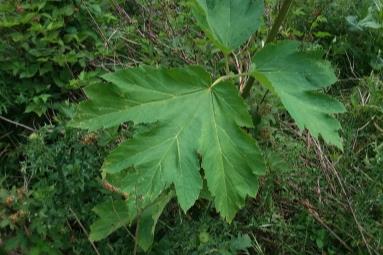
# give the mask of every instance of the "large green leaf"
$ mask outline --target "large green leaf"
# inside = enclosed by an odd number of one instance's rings
[[[103,164],[103,171],[110,174],[115,174],[127,169],[125,177],[120,188],[122,192],[138,194],[144,201],[153,201],[166,188],[174,184],[178,200],[183,210],[187,211],[198,197],[202,186],[202,177],[206,178],[208,189],[214,198],[215,206],[224,218],[231,222],[237,210],[243,206],[247,195],[255,197],[258,187],[258,175],[264,174],[264,164],[256,142],[240,128],[253,126],[246,107],[233,84],[225,81],[213,86],[210,76],[200,67],[177,68],[171,69],[145,67],[128,69],[105,75],[103,78],[114,85],[95,85],[86,89],[86,94],[91,99],[79,105],[77,116],[72,124],[77,127],[93,129],[111,127],[126,121],[133,121],[137,123],[153,123],[154,127],[149,131],[138,135],[122,144],[109,155]],[[203,172],[199,171],[202,164]]]
[[[314,137],[321,135],[326,142],[337,146],[342,149],[342,141],[338,132],[341,128],[340,124],[333,116],[333,114],[344,112],[345,108],[340,102],[316,91],[329,86],[336,81],[336,77],[329,63],[303,52],[298,51],[299,43],[292,41],[287,41],[274,44],[268,45],[254,56],[252,73],[262,84],[277,94],[288,111],[301,129],[307,128]]]
[[[198,23],[205,32],[224,52],[228,53],[240,47],[253,33],[257,31],[263,20],[263,13],[264,7],[263,0],[193,0],[191,6]]]

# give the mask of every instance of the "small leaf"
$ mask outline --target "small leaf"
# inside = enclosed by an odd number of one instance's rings
[[[208,243],[210,239],[210,236],[208,232],[204,231],[200,233],[199,232],[198,238],[201,243]]]
[[[263,0],[193,0],[191,4],[194,16],[195,16],[199,25],[205,32],[216,44],[220,49],[227,53],[228,53],[240,47],[245,41],[249,39],[252,34],[257,31],[260,25],[263,21],[263,13],[264,7]]]
[[[366,17],[361,20],[358,21],[358,17],[356,16],[348,16],[347,15],[346,20],[350,26],[350,29],[353,31],[362,31],[365,29],[378,29],[382,28],[382,24],[381,24],[375,19],[374,15],[375,9],[371,7],[368,9],[368,13]]]
[[[137,211],[139,207],[136,203],[136,199],[130,199],[126,201],[122,200],[115,200],[111,199],[97,206],[92,210],[99,216],[98,220],[94,222],[91,226],[90,241],[98,241],[105,238],[118,229],[122,227],[131,225],[135,219],[139,219],[138,234],[138,244],[142,249],[147,250],[151,245],[153,241],[155,228],[159,217],[167,204],[174,195],[172,191],[159,196],[159,198],[149,205],[145,207],[139,217]]]
[[[336,113],[341,113],[345,111],[344,106],[338,101],[323,94],[314,92],[318,90],[329,86],[336,82],[336,77],[329,63],[318,59],[309,54],[303,53],[298,51],[299,42],[286,41],[267,46],[256,54],[253,60],[253,74],[263,85],[271,90],[279,97],[286,108],[297,124],[300,129],[307,128],[316,139],[320,134],[326,142],[342,149],[342,141],[338,132],[341,128],[340,124],[332,115]]]
[[[32,98],[32,101],[26,106],[25,113],[35,112],[40,118],[47,110],[48,108],[47,100],[52,96],[48,94],[42,94]]]
[[[97,241],[103,239],[122,226],[127,225],[131,223],[135,216],[134,208],[129,207],[126,201],[120,200],[115,200],[111,199],[101,204],[100,204],[93,209],[95,213],[99,216],[99,219],[91,225],[91,230],[89,238],[93,241]]]
[[[252,241],[248,234],[239,234],[236,238],[230,241],[230,247],[233,252],[243,251],[252,246]]]
[[[144,210],[141,216],[139,224],[138,239],[138,243],[141,248],[145,251],[149,249],[153,242],[155,229],[157,222],[163,210],[168,203],[174,195],[173,192],[168,192],[170,193],[160,196],[156,201],[156,202],[151,205]]]

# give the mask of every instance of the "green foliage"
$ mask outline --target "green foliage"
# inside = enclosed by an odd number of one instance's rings
[[[298,42],[283,42],[275,45],[268,45],[254,56],[254,60],[253,73],[262,84],[274,92],[280,97],[283,104],[296,122],[300,129],[307,128],[316,139],[320,133],[327,143],[335,145],[342,149],[342,142],[338,132],[341,128],[340,124],[331,114],[344,112],[346,110],[341,103],[336,100],[311,91],[324,88],[334,83],[336,78],[329,64],[304,53],[298,51]]]
[[[261,154],[256,143],[242,128],[253,128],[251,117],[234,84],[228,80],[242,74],[222,76],[213,82],[209,74],[201,66],[179,68],[157,68],[141,67],[118,71],[104,75],[103,79],[112,84],[96,84],[84,89],[89,100],[80,104],[71,126],[93,130],[117,126],[129,120],[137,124],[152,124],[152,128],[123,143],[108,156],[102,167],[103,175],[120,192],[126,195],[127,205],[118,202],[123,215],[129,216],[121,221],[118,214],[108,218],[109,213],[96,209],[101,219],[93,225],[93,235],[98,239],[111,233],[116,229],[137,219],[138,243],[145,250],[149,248],[152,238],[147,239],[138,231],[143,228],[154,230],[154,226],[165,204],[159,206],[160,210],[150,210],[154,202],[173,185],[180,205],[185,213],[194,205],[199,196],[205,179],[207,188],[214,202],[215,209],[230,223],[239,209],[243,207],[248,196],[255,197],[258,190],[258,176],[263,174],[265,170]],[[338,132],[340,125],[331,115],[345,110],[338,101],[311,92],[331,85],[336,79],[328,63],[323,62],[310,55],[298,52],[298,45],[293,42],[285,42],[274,46],[268,46],[255,55],[254,67],[251,74],[278,95],[301,129],[305,127],[316,137],[320,134],[328,143],[343,147]],[[229,1],[222,5],[212,2],[198,2],[193,5],[195,14],[200,25],[226,54],[238,47],[256,30],[244,25],[260,19],[263,7],[259,2],[249,2],[250,9],[255,8],[255,13],[249,14],[244,6],[234,5]],[[142,216],[153,218],[149,225]],[[231,13],[241,14],[239,18],[233,17]],[[228,24],[224,23],[228,14],[230,18]],[[137,209],[131,213],[130,207]]]
[[[130,254],[135,250],[152,254],[383,254],[382,232],[383,94],[381,70],[382,28],[382,0],[320,0],[294,1],[289,20],[282,25],[277,37],[305,42],[285,41],[263,46],[267,31],[278,13],[281,1],[265,0],[265,11],[252,4],[264,1],[240,1],[248,4],[252,21],[248,24],[245,5],[232,5],[239,14],[233,19],[220,20],[220,14],[228,14],[231,1],[221,1],[221,6],[213,5],[218,1],[177,1],[147,0],[33,1],[4,1],[0,2],[0,115],[38,130],[45,122],[53,125],[32,133],[0,119],[0,254],[89,254],[96,250],[101,254]],[[155,200],[146,200],[136,192],[135,183],[146,169],[153,169],[153,152],[167,154],[166,158],[177,171],[177,157],[171,152],[149,150],[148,145],[164,142],[162,134],[171,135],[180,126],[189,127],[209,126],[210,119],[201,124],[187,114],[195,110],[202,117],[212,114],[210,110],[203,111],[197,107],[207,105],[205,101],[194,100],[197,93],[191,93],[185,102],[176,97],[176,107],[166,98],[169,111],[162,110],[167,105],[141,108],[151,100],[163,97],[155,94],[165,88],[172,92],[190,88],[201,83],[187,81],[194,69],[205,76],[193,75],[193,81],[206,80],[206,87],[215,84],[211,93],[227,92],[215,102],[226,102],[229,97],[242,105],[242,112],[236,120],[244,118],[249,125],[234,125],[247,139],[256,140],[266,166],[262,178],[257,176],[256,197],[248,197],[229,224],[220,219],[215,200],[209,190],[203,162],[204,155],[196,150],[189,154],[194,163],[194,173],[201,181],[192,187],[189,180],[183,194],[184,204],[195,204],[184,214],[174,181],[179,175],[169,176],[170,183]],[[111,129],[88,133],[60,127],[75,114],[73,102],[82,98],[84,86],[89,100],[80,104],[87,109],[82,120],[85,127],[115,126]],[[242,101],[237,95],[251,74],[257,78],[249,97]],[[339,143],[339,121],[342,125],[342,151],[323,145],[311,136],[319,136],[331,144]],[[339,79],[334,87],[326,87],[336,80],[327,61],[322,61],[320,55],[336,64]],[[117,75],[122,79],[104,82],[101,78],[106,71],[130,68],[108,74],[105,78]],[[348,110],[337,121],[332,112],[345,110],[333,97],[343,102]],[[187,188],[199,186],[196,202],[188,196]],[[226,116],[224,127],[233,122],[231,111],[221,111],[219,116]],[[137,182],[140,190],[150,188],[153,183]],[[187,131],[195,138],[202,129]],[[199,144],[202,139],[191,139],[190,145]],[[230,151],[227,162],[239,153]],[[220,193],[223,185],[217,181],[216,192]],[[205,154],[218,151],[210,145]],[[37,50],[49,60],[33,55]],[[226,28],[240,24],[234,32]],[[155,68],[139,67],[145,65],[164,66]],[[252,153],[241,150],[240,156]],[[44,30],[31,31],[41,25]],[[233,140],[223,139],[225,146]],[[321,93],[324,88],[331,98]],[[193,19],[190,6],[197,16]],[[267,18],[262,26],[262,14]],[[76,40],[86,34],[86,40]],[[173,72],[184,75],[169,76]],[[151,91],[143,91],[146,85]]]
[[[89,224],[94,218],[90,212],[95,205],[102,200],[102,191],[98,180],[100,175],[97,170],[100,166],[100,159],[105,154],[106,148],[96,144],[96,139],[104,138],[108,135],[104,132],[97,134],[86,134],[60,128],[51,128],[47,127],[31,135],[27,144],[19,148],[19,153],[10,154],[7,163],[0,166],[2,179],[1,187],[0,222],[3,245],[8,254],[12,251],[25,254],[31,249],[37,254],[80,254],[87,253],[91,247],[72,212],[73,211],[83,224]],[[12,166],[10,162],[18,162]]]
[[[238,229],[222,222],[217,222],[215,218],[208,215],[198,214],[192,221],[185,218],[180,219],[181,222],[177,221],[160,240],[153,244],[153,248],[149,254],[168,255],[178,254],[180,251],[184,254],[190,254],[194,255],[201,254],[223,254],[227,255],[244,254],[252,254],[253,248],[255,245],[253,239],[247,234],[241,233],[242,229]],[[169,219],[173,216],[170,215],[166,217]]]
[[[359,21],[357,16],[350,16],[346,17],[347,22],[348,22],[351,27],[352,30],[357,31],[363,31],[366,29],[380,29],[382,26],[382,24],[379,24],[379,21],[375,20],[374,14],[375,8],[371,7],[368,9],[368,13],[367,16],[360,20]]]
[[[135,200],[130,200],[126,201],[120,200],[116,201],[112,199],[101,204],[94,208],[95,213],[99,216],[99,219],[92,224],[91,229],[90,240],[94,241],[98,241],[106,237],[116,230],[127,225],[131,225],[133,219],[140,215],[137,224],[137,236],[138,244],[145,251],[149,249],[153,242],[155,227],[160,216],[166,205],[173,196],[172,191],[167,194],[164,194],[159,197],[151,204],[145,206],[145,208],[141,208],[136,205]]]
[[[103,172],[112,174],[134,166],[135,170],[126,173],[127,182],[118,188],[130,194],[134,193],[142,198],[145,204],[155,199],[165,189],[173,183],[181,206],[185,212],[194,204],[202,187],[197,151],[202,159],[202,165],[209,190],[214,197],[216,208],[230,222],[238,209],[243,206],[246,195],[255,196],[257,189],[257,176],[263,173],[263,164],[259,150],[254,141],[238,127],[252,127],[251,119],[233,84],[226,82],[213,84],[208,74],[202,68],[164,69],[141,68],[125,70],[105,75],[104,78],[116,85],[110,90],[110,86],[100,85],[87,88],[87,96],[92,99],[82,104],[74,121],[74,126],[92,129],[116,125],[128,120],[138,123],[149,123],[158,121],[159,127],[125,142],[108,156],[103,166]]]
[[[91,233],[89,237],[92,241],[97,241],[102,239],[109,235],[116,230],[121,227],[132,223],[128,221],[130,221],[134,212],[135,208],[129,207],[125,201],[121,200],[113,200],[112,198],[108,201],[106,201],[96,206],[93,210],[100,218],[91,226]]]
[[[144,208],[142,212],[140,212],[139,220],[137,228],[137,234],[136,238],[138,239],[138,243],[146,252],[150,248],[153,242],[154,234],[156,225],[161,214],[167,204],[174,195],[171,191],[170,193],[164,194],[151,204]]]
[[[370,74],[371,69],[378,71],[382,70],[383,64],[382,58],[383,40],[382,32],[383,16],[382,0],[367,0],[355,1],[341,0],[333,1],[329,0],[317,1],[312,0],[308,1],[303,1],[297,0],[288,25],[286,27],[285,36],[297,38],[319,43],[322,48],[327,52],[327,56],[331,58],[341,71],[341,78],[357,77]]]
[[[241,0],[209,1],[203,0],[193,0],[192,5],[194,14],[200,26],[205,32],[216,44],[224,52],[228,53],[240,47],[252,34],[258,30],[263,20],[263,1],[259,0],[254,1],[250,0],[243,1]]]
[[[24,111],[28,113],[33,112],[40,116],[45,113],[47,109],[52,107],[48,102],[60,99],[62,91],[66,89],[67,83],[83,70],[87,68],[88,63],[102,55],[106,55],[106,49],[103,41],[99,34],[93,29],[94,23],[102,21],[103,27],[112,24],[115,19],[108,10],[110,5],[101,0],[94,0],[85,2],[74,0],[64,2],[40,0],[38,1],[3,1],[0,5],[0,31],[2,35],[0,41],[0,53],[2,57],[0,61],[0,90],[7,94],[6,100],[1,102],[0,113],[10,112],[20,114]],[[93,22],[88,16],[97,17]]]

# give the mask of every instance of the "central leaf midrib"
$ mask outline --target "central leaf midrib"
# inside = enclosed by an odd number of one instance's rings
[[[200,90],[206,89],[204,88],[200,88],[196,90],[189,91],[185,91],[185,92],[179,94],[175,94],[167,93],[162,91],[158,91],[147,87],[139,86],[138,86],[134,84],[129,84],[132,85],[134,86],[132,87],[137,87],[139,91],[140,90],[145,90],[158,94],[165,95],[170,97],[174,97],[186,95],[194,93]]]
[[[199,104],[195,109],[192,116],[186,124],[182,126],[180,126],[180,128],[176,134],[176,135],[166,139],[166,141],[173,140],[173,142],[170,142],[168,147],[166,151],[162,156],[157,164],[157,165],[154,166],[153,169],[157,169],[159,166],[162,170],[162,167],[163,161],[176,143],[178,160],[177,164],[181,169],[180,158],[180,151],[178,143],[178,138],[180,135],[185,129],[195,118],[199,109],[201,106],[201,104]],[[157,175],[155,174],[151,177],[150,183],[153,183],[154,177]],[[161,143],[156,146],[150,147],[153,148],[157,147],[164,143]],[[177,171],[177,173],[180,173],[180,171]],[[159,171],[154,171],[157,172]]]
[[[195,94],[202,91],[207,90],[207,88],[200,88],[200,89],[192,91],[188,91],[188,92],[177,95],[175,95],[165,98],[161,98],[161,99],[145,101],[132,107],[131,107],[127,109],[131,109],[138,106],[149,104],[156,103],[164,101],[169,101],[177,99],[184,97],[189,96],[192,94]]]
[[[224,179],[223,177],[225,193],[223,194],[228,194],[227,189],[228,191],[225,175],[226,177],[226,173],[225,171],[223,153],[221,143],[219,138],[217,125],[215,108],[214,107],[214,95],[215,94],[211,93],[211,99],[210,104],[211,102],[211,107],[213,114],[213,118],[214,128],[217,140],[219,147],[220,154],[221,158],[221,163]],[[227,201],[226,205],[230,204],[228,202],[230,201]],[[228,208],[225,209],[228,211]],[[226,198],[228,197],[226,196],[225,196]],[[214,191],[213,193],[215,193]]]

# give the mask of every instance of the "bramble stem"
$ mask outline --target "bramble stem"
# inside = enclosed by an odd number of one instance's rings
[[[37,130],[26,125],[19,123],[15,121],[13,121],[5,117],[0,115],[0,119],[12,124],[14,124],[14,125],[22,127],[32,132],[34,132]]]

